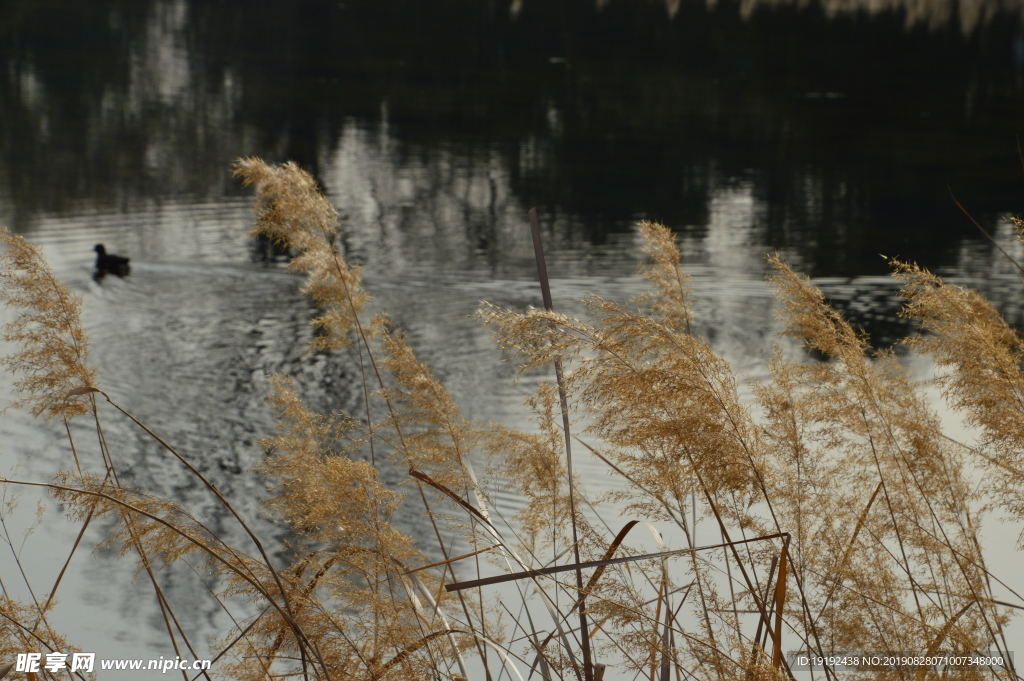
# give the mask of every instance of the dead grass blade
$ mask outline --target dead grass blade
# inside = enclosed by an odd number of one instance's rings
[[[571,571],[605,567],[611,565],[683,555],[703,551],[786,537],[789,533],[776,533],[774,534],[694,548],[678,549],[661,552],[591,561],[587,561],[580,563],[555,566],[462,582],[453,583],[445,585],[445,591],[452,592],[487,585]]]
[[[660,667],[660,677],[659,681],[670,681],[671,663],[672,658],[670,644],[670,633],[674,619],[671,608],[667,577],[667,571],[663,572],[662,589],[664,604],[664,623],[661,637],[662,649],[662,653]],[[662,605],[661,603],[662,597],[660,593],[659,598],[658,610]]]
[[[96,388],[88,386],[84,386],[70,390],[64,395],[64,399],[66,400],[72,397],[77,396],[93,393],[102,393],[102,391]]]
[[[409,575],[424,570],[436,567],[447,565],[469,557],[475,556],[492,550],[499,547],[496,544],[488,547],[445,560],[420,567],[411,569],[403,573],[405,575]]]
[[[765,648],[761,638],[765,628],[765,619],[759,618],[751,654],[751,663],[753,664],[757,659],[760,652]],[[769,590],[778,565],[778,556],[773,556],[769,571],[768,578],[765,585],[765,592],[763,596],[763,601],[768,602],[770,595]],[[753,672],[748,672],[748,680],[751,676]]]
[[[788,537],[783,546],[779,562],[779,574],[775,596],[775,629],[773,635],[773,648],[772,665],[774,669],[778,669],[782,663],[782,622],[783,612],[786,596],[787,572],[787,562],[789,541]]]
[[[640,521],[629,521],[619,532],[613,540],[606,551],[602,559],[604,561],[612,559],[616,551],[630,531],[634,527],[640,523]],[[597,583],[608,565],[600,565],[595,571],[589,580],[585,588],[585,592],[589,592]]]
[[[428,475],[422,472],[410,468],[409,474],[413,477],[431,486],[444,494],[487,525],[491,527],[491,522],[477,509],[452,490],[440,483],[435,481]]]

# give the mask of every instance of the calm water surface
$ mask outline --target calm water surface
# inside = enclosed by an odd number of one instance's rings
[[[696,284],[699,331],[747,377],[759,377],[776,328],[764,279],[764,253],[777,250],[818,281],[838,305],[886,344],[906,333],[880,254],[902,256],[986,291],[1012,321],[1024,321],[1020,281],[954,204],[954,195],[1010,252],[1023,255],[1004,216],[1020,211],[1024,177],[1017,142],[1024,120],[1024,37],[1019,0],[759,2],[458,0],[418,3],[390,0],[333,2],[9,1],[0,10],[0,221],[41,245],[60,277],[85,299],[85,318],[104,389],[198,463],[248,513],[254,515],[264,482],[242,474],[263,457],[255,441],[273,428],[264,398],[270,373],[293,374],[314,407],[338,411],[358,404],[350,357],[308,355],[310,307],[298,292],[299,281],[248,237],[251,194],[230,177],[230,161],[242,155],[297,161],[316,175],[342,214],[346,254],[364,265],[368,287],[472,417],[524,421],[520,404],[530,385],[518,385],[471,314],[481,299],[516,307],[539,302],[525,212],[537,205],[547,240],[556,304],[569,313],[588,292],[624,299],[645,289],[635,270],[641,256],[634,226],[642,218],[662,221],[677,231]],[[104,657],[156,657],[170,654],[147,584],[102,550],[75,558],[56,621],[79,645]],[[129,483],[183,501],[225,532],[233,531],[223,513],[155,446],[110,413],[106,431]],[[59,428],[11,412],[0,423],[0,465],[24,478],[45,479],[70,462]],[[185,626],[204,635],[227,628],[195,573],[174,570],[167,591]],[[75,531],[53,507],[23,553],[41,586],[53,580]],[[92,247],[97,241],[132,258],[132,276],[92,281]],[[608,484],[600,468],[583,461],[583,476],[592,491]],[[82,456],[95,458],[87,426],[81,423]],[[0,574],[18,592],[11,562],[5,556]],[[413,532],[421,521],[411,509],[401,520]]]

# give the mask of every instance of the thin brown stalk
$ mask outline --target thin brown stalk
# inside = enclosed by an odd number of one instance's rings
[[[950,188],[948,188],[952,199],[954,203],[993,246],[994,245],[1000,252],[1018,271],[1018,276],[1024,284],[1024,278],[1020,278],[1024,273],[1024,267],[1020,264],[992,237],[957,199]]]
[[[210,551],[206,544],[195,538],[168,521],[137,506],[104,492],[67,486],[59,484],[17,480],[0,476],[0,483],[42,488],[102,499],[139,516],[144,517],[165,527],[195,547],[247,583],[275,609],[289,625],[298,638],[308,645],[309,643],[301,629],[291,616],[257,580],[215,552]],[[310,646],[319,663],[326,668],[315,647]]]
[[[773,635],[773,646],[772,665],[777,670],[783,662],[782,647],[782,618],[786,598],[787,570],[787,559],[789,544],[789,537],[785,538],[779,561],[779,574],[777,582],[775,598],[775,627]]]
[[[590,561],[579,563],[560,565],[467,581],[448,584],[444,588],[450,592],[487,585],[564,572],[604,567],[618,564],[683,555],[726,547],[730,548],[748,543],[787,537],[786,532],[741,540],[734,540],[717,544],[698,547],[694,549],[689,548],[668,550],[660,552]]]
[[[287,593],[279,575],[259,538],[234,507],[212,483],[180,453],[126,410],[111,400],[105,392],[95,389],[95,391],[103,395],[112,406],[141,428],[176,458],[201,482],[209,489],[236,520],[255,545],[278,588],[285,608],[290,608]]]
[[[562,369],[561,360],[556,357],[554,364],[565,443],[566,464],[569,492],[570,515],[575,563],[580,563],[579,544],[575,502],[575,487],[571,448],[571,438],[566,392]],[[539,278],[545,310],[553,312],[553,304],[548,277],[541,232],[536,208],[530,208],[529,217]],[[578,606],[585,681],[593,681],[593,664],[591,656],[589,628],[587,622],[585,597],[586,593],[583,589],[582,570],[577,570],[576,579],[579,596]]]

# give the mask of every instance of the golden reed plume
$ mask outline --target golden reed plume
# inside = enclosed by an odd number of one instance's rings
[[[919,385],[892,351],[876,352],[808,279],[771,257],[780,320],[795,344],[773,348],[767,377],[744,399],[732,369],[694,329],[691,284],[671,230],[649,222],[640,225],[652,293],[624,303],[589,296],[584,319],[542,309],[510,310],[483,303],[478,314],[523,373],[558,371],[558,383],[541,380],[527,403],[537,428],[529,431],[467,420],[450,394],[382,315],[369,318],[360,272],[339,253],[338,214],[310,175],[291,163],[275,167],[251,158],[237,161],[234,172],[256,189],[257,236],[270,238],[291,254],[290,268],[305,275],[304,290],[317,305],[315,352],[347,353],[362,380],[362,413],[321,415],[308,408],[290,378],[274,377],[269,399],[278,415],[278,430],[261,440],[269,453],[259,472],[272,482],[265,510],[286,529],[269,547],[188,458],[114,404],[190,471],[240,524],[249,544],[233,546],[181,505],[120,486],[113,454],[99,435],[105,476],[60,473],[55,482],[18,482],[50,489],[83,524],[104,515],[117,521],[112,538],[152,579],[173,645],[192,646],[159,589],[164,565],[187,560],[212,580],[211,593],[226,607],[239,596],[256,605],[219,644],[220,674],[251,681],[287,676],[347,680],[517,678],[600,680],[636,676],[714,681],[796,679],[787,650],[819,655],[847,651],[936,656],[947,652],[1005,655],[1009,608],[995,599],[977,528],[994,500],[1014,519],[1024,519],[1024,342],[982,297],[944,282],[917,266],[893,263],[912,315],[926,331],[907,344],[934,357],[946,399],[984,434],[973,448],[949,440]],[[37,249],[4,230],[0,296],[15,313],[2,338],[16,347],[3,363],[17,374],[20,402],[37,416],[69,416],[89,410],[96,374],[87,364],[79,301],[56,281]],[[56,586],[37,608],[0,599],[0,655],[22,650],[44,623]],[[590,498],[568,464],[563,407],[573,440],[620,482],[601,498]],[[936,665],[909,663],[901,668],[860,669],[861,677],[887,680],[941,678]],[[957,679],[1016,678],[1011,662],[955,671]],[[414,538],[399,529],[395,516],[412,501],[429,532]],[[515,518],[504,518],[492,500],[501,493],[518,499]],[[381,471],[403,476],[411,498],[382,482]],[[975,466],[992,473],[983,490],[970,477]],[[478,477],[473,466],[486,455],[489,478]],[[655,549],[631,543],[645,531]],[[585,611],[589,638],[580,635]]]

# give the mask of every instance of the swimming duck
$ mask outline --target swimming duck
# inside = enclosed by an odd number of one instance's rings
[[[117,255],[108,254],[103,244],[98,244],[93,248],[97,254],[96,264],[95,266],[98,274],[112,273],[118,276],[126,276],[130,271],[129,262],[129,258]]]

